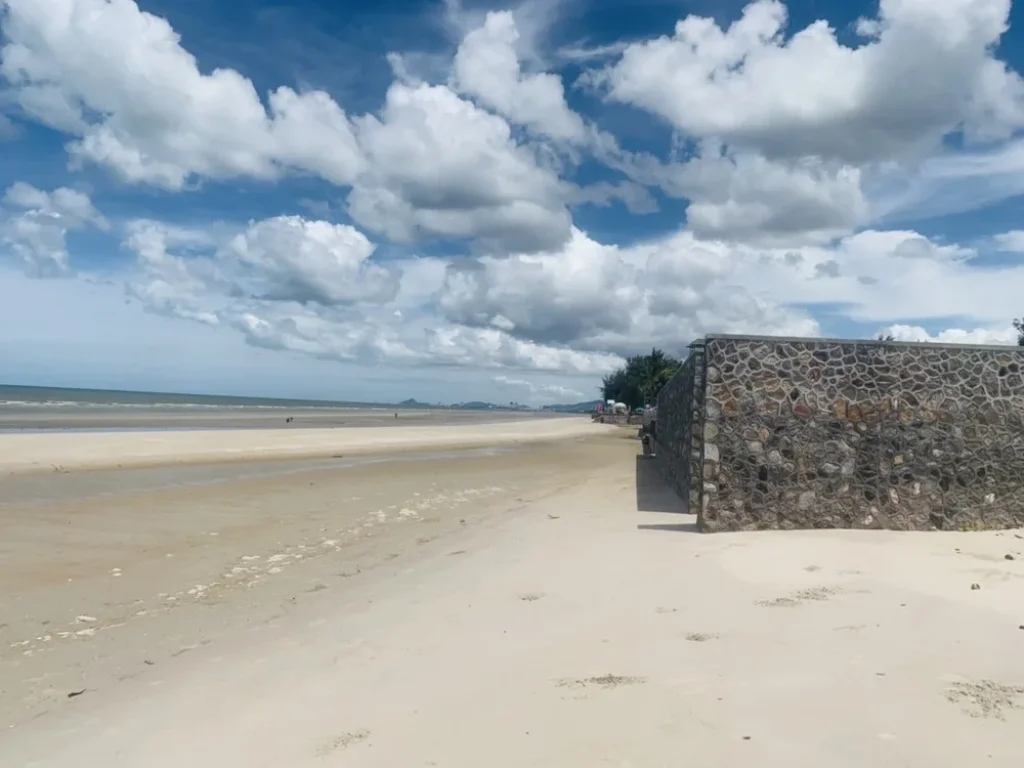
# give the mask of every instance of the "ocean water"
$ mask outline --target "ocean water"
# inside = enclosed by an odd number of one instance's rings
[[[21,407],[38,407],[75,409],[136,407],[151,409],[177,408],[186,409],[274,409],[317,408],[349,410],[395,409],[389,405],[313,400],[224,396],[115,390],[105,390],[5,385],[0,385],[0,407],[16,408]]]

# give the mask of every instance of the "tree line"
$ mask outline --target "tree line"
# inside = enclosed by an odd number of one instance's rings
[[[604,399],[624,403],[631,409],[654,403],[662,387],[675,375],[681,364],[680,360],[654,347],[650,354],[633,356],[627,359],[626,365],[605,376],[603,380],[601,389]]]

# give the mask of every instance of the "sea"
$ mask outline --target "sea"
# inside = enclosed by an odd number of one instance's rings
[[[178,408],[243,409],[319,409],[324,408],[349,410],[354,409],[370,409],[393,410],[396,406],[384,404],[315,400],[170,393],[123,390],[109,390],[9,385],[0,385],[0,407],[16,408],[20,407],[77,408],[127,408],[134,407],[150,409]]]

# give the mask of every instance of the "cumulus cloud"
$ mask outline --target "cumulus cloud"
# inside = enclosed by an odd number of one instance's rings
[[[570,217],[565,204],[572,192],[545,160],[542,148],[520,146],[505,119],[476,106],[443,85],[396,83],[388,91],[381,114],[352,118],[327,93],[279,87],[268,94],[265,107],[251,81],[232,68],[203,72],[167,21],[143,11],[131,0],[5,0],[4,31],[8,42],[0,49],[0,70],[25,116],[75,137],[66,147],[73,163],[101,165],[128,182],[179,191],[203,179],[247,178],[271,181],[289,173],[313,174],[337,185],[352,186],[348,209],[359,224],[398,242],[450,238],[476,240],[490,248],[526,249],[558,246],[569,235]],[[519,76],[517,58],[512,54],[513,94],[507,104],[542,120],[548,106],[535,102],[554,87],[561,94],[560,81],[554,75]],[[469,47],[469,57],[489,56],[486,39]],[[515,34],[515,26],[493,30],[501,40]],[[471,92],[486,87],[468,74]],[[471,66],[468,71],[482,78],[488,70]],[[510,62],[492,60],[488,66],[503,68]]]
[[[756,286],[782,304],[800,304],[809,308],[817,307],[862,322],[896,322],[909,318],[944,323],[951,318],[968,318],[980,325],[1001,324],[1020,313],[1017,285],[1024,284],[1024,265],[1011,265],[981,269],[971,266],[977,251],[960,245],[936,243],[914,231],[866,231],[844,238],[830,246],[809,246],[797,249],[769,249],[750,260],[740,279],[742,284]]]
[[[488,13],[482,26],[467,32],[454,58],[453,83],[459,91],[471,96],[516,124],[523,125],[543,136],[556,140],[580,143],[585,142],[587,130],[581,117],[567,106],[561,77],[543,72],[528,74],[522,72],[516,46],[519,36],[515,18],[510,11]]]
[[[108,229],[108,223],[93,205],[88,195],[64,186],[47,193],[23,182],[17,182],[6,191],[2,201],[3,207],[0,211],[0,239],[20,261],[27,274],[38,277],[51,277],[65,275],[71,271],[70,258],[67,247],[68,232],[89,228]]]
[[[613,369],[622,359],[612,354],[590,352],[536,343],[512,337],[498,329],[478,329],[448,324],[430,316],[396,323],[392,313],[367,313],[290,304],[263,303],[245,305],[241,302],[220,314],[225,322],[242,332],[249,343],[270,349],[285,350],[327,359],[475,368],[503,368],[573,374],[597,375]]]
[[[646,109],[692,137],[713,137],[775,158],[814,156],[858,164],[901,156],[907,152],[934,148],[945,133],[962,128],[969,136],[988,139],[1007,138],[1024,124],[1024,82],[994,57],[994,48],[1007,28],[1010,0],[880,0],[878,18],[862,21],[858,29],[864,41],[858,48],[841,45],[827,21],[817,21],[787,36],[788,9],[778,0],[758,0],[748,5],[740,19],[724,28],[708,17],[689,16],[677,22],[673,34],[630,44],[617,61],[585,78],[613,100]]]
[[[949,325],[949,318],[969,318],[983,327],[1005,328],[1006,320],[1020,314],[1018,286],[1024,285],[1024,264],[979,269],[970,265],[978,252],[965,246],[935,242],[913,231],[864,231],[827,244],[807,244],[797,247],[761,246],[700,239],[686,232],[624,248],[601,244],[577,230],[568,244],[558,252],[459,261],[450,266],[437,304],[447,321],[470,327],[501,329],[512,336],[592,350],[611,350],[623,356],[654,343],[678,354],[691,339],[707,333],[722,332],[815,336],[822,332],[813,310],[865,322],[892,323],[907,318]]]
[[[626,355],[654,344],[679,355],[690,341],[706,333],[724,332],[814,336],[822,332],[812,307],[842,307],[845,314],[862,322],[893,322],[909,316],[939,322],[961,315],[998,328],[1018,310],[1016,285],[1024,284],[1024,266],[979,270],[969,267],[975,251],[961,246],[936,243],[912,231],[866,231],[828,244],[796,247],[756,246],[700,239],[687,231],[626,247],[602,244],[575,228],[567,245],[553,251],[454,259],[416,258],[389,262],[387,276],[375,274],[369,241],[353,229],[290,217],[254,222],[245,231],[207,246],[207,254],[168,253],[168,241],[186,250],[198,241],[189,233],[154,230],[152,224],[139,225],[128,243],[139,255],[143,275],[132,292],[154,310],[236,328],[254,345],[329,358],[597,374],[615,366]],[[258,258],[238,244],[259,243]],[[332,257],[323,240],[330,233],[332,247],[343,249]]]
[[[691,201],[687,213],[688,226],[697,236],[754,242],[784,242],[791,239],[825,241],[853,232],[867,218],[867,205],[861,187],[861,174],[859,169],[810,157],[790,162],[772,162],[756,154],[727,154],[712,150],[685,164],[676,178],[679,191]]]
[[[654,342],[678,351],[698,335],[713,331],[734,331],[754,325],[763,331],[797,335],[817,335],[817,324],[801,310],[787,310],[744,286],[736,272],[746,260],[753,261],[753,252],[739,254],[722,242],[703,242],[686,233],[628,248],[602,245],[576,229],[570,242],[561,251],[538,254],[519,254],[504,258],[487,257],[450,266],[438,306],[448,320],[471,327],[503,329],[511,335],[551,343],[569,344],[582,349],[608,349],[623,355]]]
[[[374,245],[354,227],[293,217],[277,217],[252,223],[241,232],[219,237],[149,221],[134,222],[124,245],[137,256],[138,272],[128,284],[129,293],[153,312],[236,329],[253,345],[332,359],[537,370],[595,374],[614,367],[620,359],[612,353],[571,349],[567,346],[512,336],[503,329],[464,326],[439,319],[432,308],[445,279],[446,263],[435,259],[404,260],[381,266],[370,259]]]
[[[995,235],[993,239],[996,246],[1000,251],[1011,253],[1024,253],[1024,231],[1019,229]]]
[[[899,324],[895,324],[882,329],[881,334],[890,335],[897,341],[918,342],[932,342],[952,344],[1016,345],[1018,332],[1012,327],[988,328],[978,328],[971,330],[958,329],[954,328],[941,331],[935,334],[931,334],[921,327]]]
[[[132,283],[132,293],[155,309],[210,323],[218,322],[217,312],[197,310],[195,304],[216,295],[224,299],[322,305],[327,307],[386,303],[395,298],[399,287],[396,271],[369,261],[375,247],[362,233],[350,226],[307,220],[297,216],[281,216],[251,223],[245,230],[219,240],[204,232],[144,221],[132,222],[125,245],[138,256],[143,278]]]
[[[365,116],[358,121],[358,135],[371,167],[357,182],[349,198],[349,212],[359,224],[398,242],[408,243],[423,238],[467,238],[477,241],[482,247],[500,250],[533,250],[556,247],[568,239],[571,219],[563,201],[566,192],[556,172],[540,165],[531,150],[517,144],[506,121],[460,98],[445,86],[393,84],[388,91],[381,117]]]
[[[541,384],[526,380],[513,378],[502,375],[494,377],[494,382],[504,388],[522,391],[534,402],[540,402],[553,403],[557,400],[581,400],[586,396],[583,392],[566,386],[549,384]]]
[[[767,244],[822,242],[850,233],[870,220],[872,211],[863,191],[862,172],[855,166],[814,157],[771,160],[751,151],[737,151],[710,139],[698,143],[686,160],[662,160],[648,153],[624,150],[614,136],[602,131],[592,131],[592,150],[602,162],[625,175],[637,185],[660,188],[667,196],[688,201],[686,218],[688,228],[703,238]]]
[[[154,313],[213,326],[260,348],[330,360],[481,369],[493,385],[537,399],[580,399],[587,387],[553,377],[596,376],[652,344],[679,355],[691,340],[710,331],[818,336],[826,323],[887,325],[898,338],[1012,342],[1004,323],[1018,314],[1024,264],[978,267],[976,249],[896,227],[889,219],[975,207],[1020,193],[1024,143],[1010,137],[1024,125],[1024,86],[994,55],[1008,18],[1009,0],[881,0],[876,18],[859,22],[857,47],[842,44],[824,21],[790,31],[785,7],[775,0],[754,0],[730,26],[690,15],[669,36],[545,54],[543,39],[556,5],[532,0],[510,11],[471,12],[448,0],[453,50],[414,77],[416,51],[390,56],[396,78],[372,112],[352,116],[326,92],[279,87],[261,95],[249,79],[233,69],[203,70],[168,23],[127,0],[2,0],[0,70],[19,121],[35,121],[67,135],[73,165],[99,165],[127,183],[157,187],[161,200],[211,179],[275,181],[288,174],[314,175],[334,186],[331,205],[303,203],[317,218],[277,214],[246,223],[184,227],[147,219],[116,226],[134,263],[128,294]],[[68,233],[110,227],[87,196],[66,186],[49,192],[16,183],[4,196],[0,239],[32,275],[71,273]],[[600,124],[603,111],[575,112],[552,61],[599,68],[581,78],[602,96],[664,119],[673,134],[666,147],[613,135]],[[617,245],[585,232],[570,210],[580,205],[619,205],[636,214],[656,212],[661,202],[679,214],[658,216],[657,230],[625,225]],[[969,238],[979,249],[1024,253],[1024,234],[1014,231]],[[426,243],[431,257],[414,255]]]
[[[369,260],[376,247],[361,232],[350,226],[320,221],[309,221],[297,216],[281,216],[252,224],[246,231],[235,236],[220,252],[221,262],[232,261],[256,278],[251,281],[253,293],[267,299],[326,304],[383,303],[394,298],[398,288],[397,277],[389,270]]]
[[[350,183],[364,164],[346,114],[325,92],[298,93],[284,86],[270,93],[266,109],[251,81],[230,68],[204,73],[166,20],[141,10],[132,0],[4,0],[3,28],[7,40],[0,51],[0,74],[7,80],[21,109],[28,117],[76,137],[67,147],[73,161],[104,166],[126,181],[178,190],[197,177],[274,179],[291,170],[318,175],[338,184]]]
[[[137,256],[139,271],[126,285],[128,294],[140,300],[146,308],[158,314],[201,322],[210,325],[218,325],[220,321],[217,312],[221,302],[210,302],[218,287],[226,293],[231,283],[221,276],[212,260],[194,257],[209,251],[217,241],[206,232],[147,220],[137,220],[129,224],[123,246]]]

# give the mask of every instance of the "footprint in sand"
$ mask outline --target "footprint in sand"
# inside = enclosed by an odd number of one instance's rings
[[[358,730],[342,734],[320,748],[317,753],[319,757],[325,757],[338,750],[347,748],[352,745],[366,740],[370,735],[370,731],[366,730]]]
[[[539,600],[546,596],[542,593],[527,593],[519,596],[519,599],[522,601],[530,602]]]
[[[795,607],[805,602],[820,601],[825,601],[830,599],[841,592],[842,590],[836,588],[826,587],[816,587],[799,591],[787,596],[769,600],[756,601],[756,605],[764,607]]]
[[[973,718],[989,718],[1005,720],[1004,711],[1024,709],[1018,700],[1024,695],[1024,686],[1010,686],[987,680],[975,682],[954,682],[946,689],[946,697],[949,702],[960,705],[964,713]]]
[[[721,637],[716,633],[711,633],[695,632],[685,635],[685,640],[692,642],[705,642],[711,640],[719,639]]]
[[[598,687],[604,689],[610,689],[622,686],[642,684],[646,682],[646,678],[642,677],[607,674],[608,675],[578,679],[562,679],[556,682],[557,687],[563,688],[576,689],[594,687]]]

